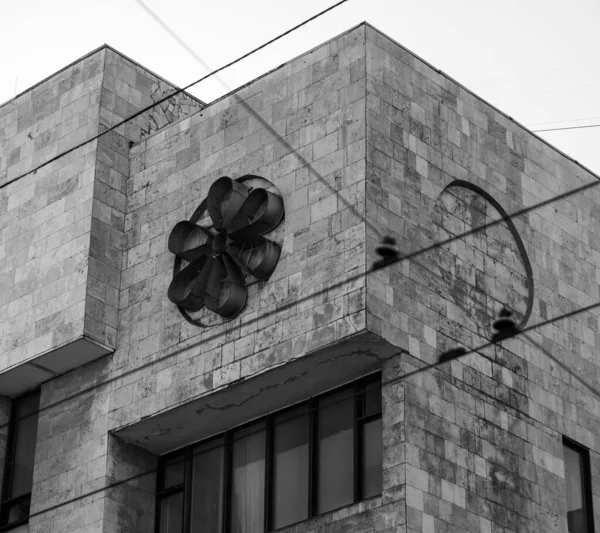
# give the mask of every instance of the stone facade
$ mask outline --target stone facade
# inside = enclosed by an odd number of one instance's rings
[[[16,394],[94,358],[110,352],[115,348],[127,182],[129,174],[129,143],[138,141],[158,124],[163,124],[201,107],[200,102],[182,94],[94,141],[79,147],[81,143],[147,106],[174,87],[108,47],[104,46],[0,107],[0,389],[2,394]],[[63,151],[70,151],[67,156],[53,159]],[[176,109],[176,114],[167,109],[167,104]],[[44,163],[35,173],[26,173]]]
[[[288,531],[407,532],[561,532],[567,530],[562,437],[567,436],[590,449],[596,525],[600,523],[600,403],[577,381],[521,336],[399,382],[395,378],[434,360],[441,350],[485,343],[500,307],[510,306],[521,325],[534,323],[597,301],[599,191],[594,189],[367,275],[383,235],[395,237],[401,254],[416,250],[597,178],[451,79],[365,23],[204,107],[187,97],[170,102],[40,170],[0,189],[0,258],[2,370],[57,346],[56,336],[77,320],[69,340],[84,336],[115,353],[43,382],[29,531],[146,532],[153,529],[156,456],[377,370],[382,369],[384,468],[382,495],[290,527]],[[257,174],[273,183],[284,199],[285,221],[269,236],[283,246],[279,263],[270,280],[250,285],[247,308],[236,318],[225,322],[202,310],[197,314],[209,327],[191,325],[166,297],[175,258],[167,249],[168,236],[176,222],[189,219],[218,177]],[[69,69],[90,74],[61,74],[44,89],[35,89],[0,109],[0,126],[5,125],[0,167],[7,181],[61,150],[24,148],[32,119],[19,129],[22,105],[49,91],[57,101],[63,77],[95,87],[69,127],[85,136],[115,124],[170,89],[107,46]],[[530,335],[581,376],[598,385],[600,373],[594,352],[599,320],[588,313],[532,331]],[[36,226],[45,227],[67,207],[76,212],[57,221],[57,249],[74,240],[75,249],[30,251],[51,245]],[[15,272],[22,261],[33,261],[21,286]],[[47,316],[37,308],[46,300],[55,318],[37,326]],[[89,130],[79,124],[89,108],[96,118]]]
[[[600,524],[600,432],[600,402],[592,394],[526,339],[516,338],[484,352],[493,362],[476,353],[406,381],[404,394],[407,531],[445,531],[448,523],[458,531],[567,531],[562,439],[564,435],[590,449],[596,525]],[[483,191],[510,213],[598,178],[453,81],[369,27],[367,31],[367,217],[381,232],[396,237],[401,252],[409,252],[502,217],[486,197],[465,186],[465,182]],[[408,370],[435,359],[437,353],[461,344],[469,348],[483,343],[491,336],[491,322],[505,304],[514,311],[518,322],[531,325],[598,301],[597,188],[514,219],[515,233],[504,223],[367,277],[367,328],[408,352],[403,358]],[[586,313],[533,331],[530,335],[580,376],[598,385],[599,365],[595,348],[599,321],[594,314]],[[367,238],[369,258],[378,239]],[[516,240],[523,240],[525,254],[520,252]],[[527,262],[532,263],[531,280],[527,274]]]

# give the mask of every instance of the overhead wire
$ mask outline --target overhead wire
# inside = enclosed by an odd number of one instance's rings
[[[488,347],[501,345],[504,340],[509,340],[540,328],[554,323],[600,307],[600,301],[586,306],[574,310],[521,329],[516,333],[507,338],[497,341],[489,341],[472,348],[465,349],[457,356],[450,360],[455,360],[475,352],[495,364],[500,364],[496,360],[480,352]],[[140,478],[157,472],[159,468],[153,468],[118,481],[113,482],[97,489],[32,513],[30,518],[41,515],[66,505],[111,489]],[[447,363],[450,359],[439,359],[434,362],[401,375],[381,382],[381,387],[395,385],[419,374]],[[588,388],[600,399],[600,393],[596,389],[580,377],[571,369],[558,360],[542,347],[540,349],[553,360],[558,363]],[[532,340],[528,335],[527,337],[531,342]]]
[[[523,336],[530,342],[550,359],[553,361],[569,374],[572,378],[576,380],[586,388],[595,396],[600,400],[600,391],[586,380],[577,374],[575,370],[571,368],[556,357],[548,350],[524,331]]]
[[[390,266],[396,262],[411,260],[420,255],[446,245],[452,242],[491,228],[504,222],[507,218],[500,218],[440,241],[435,242],[428,246],[400,256],[398,260],[386,265]],[[377,269],[368,269],[363,272],[356,274],[314,293],[309,294],[292,302],[278,307],[244,323],[245,326],[265,319],[286,309],[318,296],[323,293],[334,290],[365,276]],[[600,181],[588,183],[509,214],[508,218],[512,219],[584,191],[600,184]],[[105,386],[114,380],[122,378],[132,373],[138,372],[148,366],[153,365],[178,353],[174,352],[125,372],[101,382],[96,386]],[[186,88],[223,70],[278,39],[278,36],[237,59],[201,78]],[[297,25],[280,36],[285,35],[347,1],[343,0]],[[220,333],[215,336],[201,339],[197,343],[178,348],[180,350],[186,350],[211,340],[227,333]],[[172,34],[175,33],[167,26],[139,0],[136,0],[158,21]],[[72,399],[75,396],[70,396],[58,401],[58,403]],[[90,391],[85,389],[75,395],[83,394]],[[56,404],[50,404],[44,408],[51,408]],[[112,127],[116,128],[124,122],[124,121]],[[184,46],[188,49],[187,45],[178,39]],[[186,89],[178,89],[179,93]],[[160,103],[155,102],[151,107]],[[280,137],[276,131],[275,136]],[[91,390],[97,387],[93,386]]]
[[[259,322],[327,292],[333,291],[360,279],[364,278],[368,275],[381,269],[413,259],[421,255],[466,237],[494,227],[505,222],[507,218],[512,219],[523,215],[562,199],[575,195],[600,184],[600,180],[586,184],[556,196],[508,214],[507,217],[500,217],[482,225],[433,243],[427,246],[399,256],[382,267],[375,267],[365,268],[364,272],[358,272],[319,290],[278,306],[270,311],[266,311],[259,316],[245,320],[242,325],[246,327]],[[177,350],[118,374],[80,391],[49,404],[40,409],[40,412],[50,409],[79,396],[90,392],[101,386],[106,385],[176,356],[180,352],[185,351],[227,335],[225,331],[201,339],[188,345],[181,343],[177,346]],[[259,371],[246,377],[249,378],[263,371]],[[232,320],[233,327],[237,327]],[[3,424],[0,429],[7,425]]]
[[[135,0],[149,15],[158,24],[205,69],[211,71],[210,67],[174,30],[141,0]],[[293,149],[278,132],[273,129],[252,107],[245,102],[240,100],[246,109],[267,129],[275,136],[292,152]],[[337,193],[338,191],[329,185],[311,166],[297,151],[296,154],[303,164],[311,169],[321,181],[327,185],[332,192]],[[448,239],[446,243],[442,242],[435,245],[436,249],[459,238],[464,238],[474,234],[473,228],[457,237],[452,237]],[[403,257],[403,259],[411,259],[416,262],[423,268],[437,277],[442,277],[430,269],[426,268],[415,259],[416,255],[409,255]],[[598,185],[594,181],[579,188],[578,192],[582,192],[592,187]],[[520,216],[531,211],[531,208],[525,208],[513,214],[513,216]],[[495,225],[494,220],[487,225],[480,226],[477,231],[483,231]],[[557,201],[569,196],[571,192],[567,191],[561,195],[556,196],[553,201]],[[380,231],[373,226],[363,217],[364,222],[375,230],[378,236],[383,237]],[[218,76],[214,76],[226,89],[231,91],[231,88]],[[550,202],[542,202],[534,208],[538,209],[548,204]],[[419,255],[430,250],[426,248],[419,251]],[[346,201],[347,205],[354,210],[352,205]]]
[[[521,335],[525,337],[546,355],[558,364],[600,399],[600,392],[566,365],[556,358],[547,350],[533,339],[526,333],[553,323],[600,307],[600,302],[595,303],[563,314],[522,329],[509,337],[498,341],[489,341],[473,348],[466,349],[458,356],[453,358],[453,360],[463,357],[471,353],[476,353],[495,364],[500,364],[496,360],[482,353],[481,350],[493,346],[500,345],[503,340],[508,340]],[[36,512],[30,515],[31,518],[41,515],[66,505],[92,496],[101,492],[109,490],[118,486],[157,472],[159,468],[153,468],[86,493]],[[397,384],[413,376],[449,362],[449,359],[439,359],[432,363],[405,373],[400,376],[376,384],[377,388]]]
[[[157,105],[188,89],[199,82],[236,63],[330,10],[347,1],[343,0],[323,11],[252,51],[203,77],[182,89],[178,89],[169,95],[84,142],[10,181],[1,186],[5,186],[49,164],[53,161],[108,133],[121,126],[128,121],[142,114]],[[52,408],[59,404],[91,391],[99,387],[108,385],[113,381],[138,372],[148,366],[153,365],[178,353],[226,334],[223,332],[190,345],[179,347],[177,352],[171,353],[113,377],[99,382],[90,388],[82,390],[75,394],[43,407],[40,411]],[[314,298],[320,294],[334,290],[379,269],[370,268],[361,273],[354,275],[321,290],[284,305],[262,315],[244,322],[245,326],[279,312],[286,308],[297,305],[303,301]],[[445,245],[451,242],[490,228],[505,221],[504,217],[488,223],[402,256],[398,260],[385,265],[386,267],[402,261],[412,259],[423,253]],[[591,188],[599,184],[600,182],[592,182],[541,202],[507,215],[511,218],[519,216]],[[155,469],[109,485],[97,490],[37,512],[31,515],[33,517],[72,502],[89,496],[156,471]],[[600,302],[523,329],[521,333],[591,310],[600,306]],[[387,385],[406,379],[420,372],[425,371],[448,361],[438,361],[415,370],[381,384]],[[486,343],[466,351],[461,357],[470,353],[478,353],[482,350],[496,343]],[[246,379],[263,371],[245,377]],[[537,131],[556,131],[556,129]],[[575,128],[557,128],[561,129],[577,129]],[[363,216],[363,222],[368,223]]]
[[[53,162],[117,129],[135,118],[142,115],[148,111],[196,85],[201,82],[238,63],[284,37],[331,11],[349,0],[341,0],[336,3],[271,39],[239,57],[183,87],[176,90],[145,107],[88,139],[72,147],[29,170],[11,179],[0,185],[0,188],[6,187],[12,183],[19,180],[28,175],[34,173]]]
[[[402,256],[402,260],[409,260],[417,256],[450,243],[456,240],[461,239],[491,228],[509,219],[517,218],[551,204],[600,185],[600,177],[594,176],[598,181],[589,182],[583,185],[552,197],[527,207],[520,209],[508,214],[508,216],[499,218],[443,240],[435,242],[428,246],[419,249]]]
[[[197,55],[195,51],[165,22],[141,0],[135,0],[163,29],[203,67],[207,70],[211,70],[205,61]],[[275,136],[279,137],[280,141],[290,150],[294,150],[262,117],[245,102],[242,102],[245,108],[253,114],[261,123],[268,130]],[[416,255],[412,255],[412,259],[433,275],[441,277],[436,273],[415,260]],[[578,192],[582,192],[591,187],[597,185],[594,181],[589,184],[582,186]],[[314,170],[302,156],[296,152],[296,154],[303,164]],[[525,208],[513,216],[520,216],[530,211],[530,208]],[[215,76],[226,89],[231,90],[219,76]],[[554,198],[554,201],[567,197],[569,193],[565,193]],[[463,238],[473,234],[471,229],[458,238]],[[322,180],[334,193],[338,192],[326,182]],[[542,207],[549,204],[543,202],[535,208]],[[484,225],[477,231],[482,231],[488,228]],[[382,238],[382,234],[375,228],[378,235]],[[403,257],[403,259],[410,259],[411,255]],[[321,175],[315,172],[318,178],[322,179]],[[425,253],[428,249],[424,249],[419,253]],[[540,131],[553,131],[551,130],[537,130]],[[444,245],[438,244],[436,248]],[[352,208],[349,202],[345,202]],[[451,239],[456,240],[453,236]],[[365,222],[368,223],[365,218]]]
[[[228,91],[232,92],[232,96],[245,109],[272,135],[291,153],[295,155],[301,164],[301,167],[307,167],[310,172],[333,193],[336,194],[337,199],[356,214],[363,219],[366,225],[381,239],[383,236],[379,229],[364,216],[360,214],[352,203],[339,194],[339,190],[333,186],[318,172],[315,169],[299,151],[293,148],[291,144],[281,135],[251,106],[231,89],[220,76],[216,75],[214,76]],[[156,22],[206,70],[211,71],[210,66],[196,54],[192,48],[178,35],[155,13],[141,0],[135,0]]]
[[[436,242],[403,255],[399,255],[397,259],[386,264],[386,267],[401,262],[413,259],[421,255],[482,231],[489,229],[506,221],[521,216],[600,185],[600,177],[594,176],[598,181],[589,182],[585,184],[526,207],[512,212],[505,217],[501,217],[479,226]],[[326,292],[335,290],[366,276],[379,268],[370,268],[339,281],[317,292],[308,294],[305,296],[266,312],[259,317],[252,318],[243,323],[246,327],[292,307]],[[112,377],[100,383],[73,395],[64,398],[52,404],[47,405],[42,409],[48,409],[82,394],[89,392],[99,386],[104,386],[115,380],[119,379],[174,356],[179,352],[173,352]],[[178,348],[178,351],[189,349],[227,334],[223,332],[211,337],[203,338],[196,343]],[[0,425],[0,429],[6,425]]]
[[[595,116],[593,117],[584,117],[564,120],[556,121],[552,121],[540,122],[532,123],[527,126],[530,129],[534,127],[543,126],[551,124],[561,124],[577,122],[595,120],[600,120],[600,116]]]
[[[92,391],[99,387],[105,386],[116,380],[138,372],[144,368],[150,366],[191,348],[220,336],[227,335],[224,332],[183,347],[179,346],[177,351],[98,383],[71,396],[63,398],[40,409],[39,413]],[[156,473],[158,469],[154,468],[104,486],[97,489],[32,513],[30,518],[44,514],[68,504],[84,499],[148,475]],[[259,317],[246,321],[243,325],[248,325],[256,321],[262,320],[268,316],[312,298],[322,293],[335,289],[360,278],[379,269],[371,268],[360,274],[356,275],[332,285],[316,293],[311,294],[284,305]],[[472,234],[477,230],[482,231],[505,221],[505,218],[500,218],[477,228],[462,233],[425,248],[417,250],[390,263],[386,267],[407,259],[413,259],[420,254]],[[600,307],[600,301],[588,306],[566,313],[522,329],[516,336],[576,315]],[[396,384],[420,373],[433,369],[450,361],[450,359],[436,361],[392,379],[382,382],[381,387]],[[482,350],[500,343],[491,341],[460,352],[453,360],[475,353],[495,364],[500,364],[496,360],[482,353]],[[600,393],[592,386],[580,377],[571,369],[555,358],[545,350],[541,350],[576,379],[582,383],[599,398]],[[548,205],[553,199],[549,199],[533,206],[508,214],[511,218],[531,211],[537,207]],[[594,186],[598,182],[592,182],[558,196],[562,199]],[[263,372],[262,370],[249,375],[244,378],[246,379]],[[0,428],[8,425],[3,423]]]
[[[491,340],[471,348],[465,348],[464,351],[456,351],[461,354],[448,359],[438,360],[425,366],[404,374],[401,376],[382,382],[382,386],[387,385],[392,385],[419,373],[430,369],[450,361],[461,358],[472,353],[477,353],[488,359],[493,360],[489,356],[479,353],[483,350],[492,346],[498,345],[504,340],[508,340],[522,335],[527,338],[539,348],[541,346],[525,333],[533,331],[556,322],[564,320],[585,312],[600,308],[600,302],[596,302],[591,304],[565,313],[557,316],[520,329],[509,337],[500,341]],[[600,391],[578,376],[575,371],[562,363],[542,347],[541,350],[553,360],[560,363],[561,367],[566,370],[576,379],[600,398]]]
[[[600,124],[594,124],[592,125],[585,125],[577,126],[565,127],[551,128],[545,129],[532,130],[530,131],[538,133],[541,132],[550,132],[554,131],[573,130],[592,128],[595,128],[600,127]]]
[[[325,293],[333,290],[364,277],[377,269],[367,269],[366,271],[349,277],[314,293],[309,294],[292,302],[283,305],[258,317],[248,320],[243,324],[246,326],[264,319],[274,314]],[[390,267],[393,263],[412,259],[422,254],[468,236],[487,229],[504,222],[506,218],[499,218],[483,225],[434,243],[426,247],[413,251],[386,265]],[[64,398],[54,403],[44,406],[43,410],[52,408],[59,404],[91,391],[98,387],[107,385],[111,382],[137,372],[147,367],[176,355],[179,352],[173,352],[156,359],[130,370],[103,381],[87,389],[82,390],[75,394]],[[600,181],[591,182],[528,207],[521,209],[509,214],[508,218],[514,218],[584,191],[598,185]],[[179,92],[229,66],[278,39],[278,37],[246,54],[204,77],[183,89],[178,89]],[[204,338],[194,344],[178,347],[178,351],[187,350],[227,333],[220,333],[212,337]],[[348,0],[343,0],[307,20],[281,35],[282,36],[314,19]],[[124,121],[112,127],[118,128]],[[157,101],[148,109],[161,102]],[[171,98],[172,94],[164,99]]]

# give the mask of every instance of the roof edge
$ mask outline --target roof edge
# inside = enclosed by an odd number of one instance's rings
[[[600,181],[600,174],[596,173],[543,138],[531,130],[497,107],[478,95],[448,74],[430,63],[388,35],[372,25],[368,22],[364,22],[365,25],[380,34],[417,59],[435,71],[441,74],[461,88],[512,122],[517,126],[537,139],[546,145],[550,148],[578,166],[582,169],[590,174],[596,179]]]
[[[56,71],[41,80],[33,85],[22,91],[16,95],[12,98],[0,104],[0,109],[29,92],[64,71],[72,67],[78,63],[97,53],[106,48],[110,48],[107,44],[103,44],[90,52],[82,56]]]
[[[181,90],[181,88],[138,62],[111,46],[107,44],[103,45],[103,46],[115,53],[149,73],[170,85],[177,90]],[[189,97],[198,102],[205,107],[208,104],[184,90],[179,94],[184,94]]]
[[[343,36],[357,29],[362,26],[370,25],[364,21],[302,53],[297,55],[292,58],[235,88],[207,103],[202,102],[204,106],[202,109],[191,115],[181,118],[177,121],[165,126],[133,145],[137,146],[163,131],[164,128],[170,127],[194,115],[199,112],[204,112],[211,106],[229,97],[242,90],[263,78],[273,73],[300,58],[309,54]]]
[[[10,99],[0,104],[0,108],[5,106],[16,100],[61,73],[86,59],[103,50],[108,49],[132,63],[176,89],[180,91],[180,87],[167,80],[133,59],[108,44],[105,43],[82,56],[56,71],[41,80],[33,85],[22,91]],[[186,91],[182,91],[182,93],[204,106],[208,105],[205,102],[194,96]]]

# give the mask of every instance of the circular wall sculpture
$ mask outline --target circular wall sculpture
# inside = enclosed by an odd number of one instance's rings
[[[248,285],[258,280],[267,280],[275,269],[279,260],[281,249],[277,243],[265,237],[279,225],[284,216],[283,200],[273,184],[264,178],[252,175],[246,175],[236,180],[223,176],[211,185],[207,196],[189,219],[176,224],[168,238],[168,248],[175,256],[173,279],[168,290],[168,297],[190,323],[200,326],[208,326],[196,314],[205,309],[225,319],[235,318],[243,309],[248,298]],[[208,215],[210,221],[207,226],[198,224]]]
[[[445,187],[438,197],[432,211],[434,240],[440,240],[469,231],[499,219],[503,221],[430,252],[424,260],[429,269],[423,275],[429,288],[453,304],[453,320],[462,327],[484,336],[489,337],[492,323],[503,306],[512,311],[519,327],[523,328],[530,318],[534,301],[534,283],[532,267],[524,244],[514,223],[496,199],[480,187],[463,180],[455,180]]]

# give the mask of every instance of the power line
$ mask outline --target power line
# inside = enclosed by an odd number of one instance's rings
[[[592,125],[586,125],[578,126],[564,127],[554,128],[535,130],[530,130],[533,132],[549,132],[554,131],[573,130],[600,127],[600,124],[594,124]]]
[[[101,386],[105,386],[116,380],[140,371],[144,368],[167,359],[183,351],[222,336],[227,333],[220,333],[186,346],[178,346],[177,351],[166,355],[154,361],[147,363],[108,379],[72,395],[47,405],[40,409],[38,413],[46,410],[73,399],[81,395],[92,391]],[[423,248],[401,257],[385,265],[390,266],[408,259],[413,259],[419,255],[457,240],[492,227],[506,221],[506,217],[494,220],[486,224]],[[253,323],[307,300],[361,278],[378,269],[372,268],[363,273],[357,274],[312,294],[306,296],[253,319],[248,320],[244,325]],[[584,191],[599,184],[600,182],[592,182],[557,196],[509,214],[507,218],[514,218],[554,202]],[[570,312],[523,329],[518,333],[521,334],[598,307],[600,302],[586,307]],[[112,484],[87,494],[38,512],[33,515],[42,514],[61,506],[86,497],[156,471],[152,470]],[[382,386],[398,382],[447,362],[447,360],[443,360],[425,366],[383,383]],[[492,362],[498,363],[491,358],[481,353],[481,350],[498,343],[494,342],[488,342],[471,349],[461,351],[459,357],[472,353],[476,353]],[[576,378],[580,379],[570,368],[564,368]],[[258,371],[244,378],[249,379],[263,371]],[[4,424],[0,428],[8,425]]]
[[[530,337],[525,335],[528,332],[554,323],[600,307],[600,301],[596,303],[568,312],[558,316],[521,329],[506,339],[502,339],[498,341],[490,341],[473,348],[460,350],[460,355],[452,358],[452,360],[460,358],[472,353],[476,353],[496,364],[500,364],[490,357],[480,352],[486,348],[501,344],[502,340],[507,340],[521,335],[525,336],[531,341],[539,347]],[[149,470],[112,483],[103,487],[90,492],[33,513],[30,518],[41,515],[66,505],[80,500],[151,474],[157,472],[157,467]],[[381,382],[381,387],[396,384],[416,375],[446,363],[451,359],[439,359],[435,362],[408,372],[397,377]],[[576,376],[574,372],[565,365],[558,361],[542,347],[540,349],[553,360],[560,363],[571,375]],[[600,397],[600,393],[592,386],[577,376],[578,379],[598,397]]]
[[[159,17],[147,6],[140,0],[135,0],[150,16],[198,62],[209,71],[210,69],[207,64]],[[280,140],[290,151],[294,151],[292,147],[255,111],[245,102],[238,98],[244,106],[244,107],[252,113],[261,123],[266,128]],[[335,193],[338,192],[329,185],[310,165],[296,150],[297,157],[302,161],[304,165],[309,167],[323,183]],[[475,230],[471,230],[460,235],[447,240],[447,242],[473,234]],[[597,185],[598,183],[593,182],[578,189],[577,193]],[[374,229],[380,237],[382,236],[378,229],[371,225],[365,217],[361,217],[365,223]],[[518,216],[526,213],[532,210],[532,208],[526,208],[517,213],[512,216]],[[481,231],[496,224],[492,222],[477,229]],[[554,198],[554,201],[568,197],[568,192]],[[415,258],[417,251],[411,255],[406,256],[401,259]],[[537,208],[548,205],[549,201],[539,203]],[[216,76],[225,87],[229,89],[222,79]],[[353,210],[355,210],[353,205],[346,201],[347,205]],[[437,244],[436,248],[448,243],[441,242]],[[422,249],[419,253],[424,253],[428,249]],[[539,131],[555,131],[553,130],[536,130]]]
[[[578,381],[593,394],[600,400],[600,392],[592,385],[583,378],[578,375],[577,372],[572,369],[555,356],[541,344],[534,340],[531,336],[524,333],[523,336],[527,339],[542,352],[549,358],[562,368],[574,379]]]
[[[526,333],[554,323],[600,307],[600,301],[587,306],[568,312],[558,316],[518,330],[506,339],[511,339],[522,335],[526,337],[554,361],[559,363],[569,374],[576,378],[600,398],[600,392],[580,377],[576,375],[575,371],[571,369],[558,360],[532,339]],[[435,362],[382,383],[382,386],[387,385],[395,384],[421,372],[435,367],[446,362],[460,358],[472,353],[476,353],[493,362],[498,362],[479,352],[485,349],[499,344],[502,341],[497,341],[491,340],[473,348],[452,350],[456,355]]]
[[[168,96],[115,125],[94,137],[42,164],[35,169],[28,172],[2,185],[5,186],[30,173],[35,172],[40,168],[90,142],[119,127],[128,121],[145,112],[155,106],[163,102],[225,68],[232,65],[251,54],[259,50],[297,28],[301,26],[343,3],[348,0],[343,0],[338,3],[285,33],[238,59],[202,78],[182,89],[179,89]],[[445,245],[453,241],[475,233],[477,231],[482,231],[505,221],[505,217],[445,240],[423,249],[415,251],[408,255],[400,258],[397,262],[413,258],[432,249]],[[597,185],[599,182],[592,182],[583,186],[530,207],[521,210],[509,215],[510,218],[521,215],[543,206],[567,197]],[[346,280],[335,284],[323,290],[305,297],[289,304],[283,307],[289,307],[297,304],[304,300],[312,298],[361,277],[365,277],[375,269],[370,269],[362,273],[357,275]],[[87,390],[81,391],[74,396],[77,396],[89,392],[100,386],[105,385],[116,379],[122,378],[126,375],[137,372],[146,366],[154,364],[175,354],[171,354],[155,361],[146,364],[102,382]],[[136,477],[147,475],[152,472],[147,472],[102,488],[77,498],[80,499],[91,495],[102,490],[106,490],[116,485],[130,481]],[[557,320],[600,306],[599,303],[566,315],[557,317],[551,321],[547,321],[539,324],[535,327],[540,327]],[[397,380],[405,379],[419,372],[425,371],[447,361],[442,361],[419,369],[399,377]],[[281,307],[273,311],[263,315],[259,318],[252,319],[245,323],[245,326],[255,321],[263,319],[271,314],[279,312],[284,308]],[[198,343],[185,347],[179,349],[179,351],[188,349],[224,334],[224,332],[207,339],[203,339]],[[481,350],[495,343],[488,343],[467,351],[463,355]],[[47,512],[52,509],[70,503],[75,500],[70,500],[48,509],[36,513],[32,516]],[[53,407],[57,404],[73,398],[74,395],[44,407],[44,410]],[[531,330],[533,326],[522,330],[524,331]],[[245,377],[245,379],[251,378],[254,374]],[[557,128],[560,129],[578,129],[576,128]],[[368,225],[368,221],[363,218],[363,221]],[[580,128],[587,127],[597,127],[595,126],[583,126]],[[540,131],[556,131],[554,130],[537,130]],[[287,146],[293,151],[289,143]],[[280,140],[285,143],[284,139]],[[488,357],[482,354],[483,357]]]
[[[600,302],[586,306],[519,330],[513,337],[524,335],[542,351],[599,398],[600,393],[591,385],[581,378],[571,369],[558,360],[537,343],[530,338],[526,333],[593,309],[600,307]],[[111,382],[141,370],[146,367],[164,360],[180,352],[226,334],[220,333],[185,347],[178,347],[178,351],[146,364],[108,379],[89,388],[45,406],[39,410],[38,414],[57,405],[94,390],[99,387],[107,385]],[[402,257],[386,265],[390,266],[423,253],[484,229],[488,229],[505,221],[503,217],[482,226],[478,227]],[[82,499],[153,473],[158,469],[153,469],[113,483],[101,488],[34,513],[31,517],[40,515],[65,505]],[[246,321],[245,326],[273,314],[327,291],[332,290],[366,275],[378,269],[371,268],[364,273],[356,275],[320,291],[280,307],[259,317]],[[597,185],[600,182],[592,182],[585,185],[534,205],[515,212],[508,215],[511,219],[557,200],[562,199]],[[381,383],[381,386],[396,384],[413,376],[441,365],[451,359],[439,359],[435,362],[424,366],[387,381]],[[457,355],[452,360],[460,358],[472,353],[476,353],[493,363],[500,364],[494,359],[480,352],[491,346],[499,344],[499,341],[489,341],[473,348],[453,350]],[[249,379],[263,371],[258,371],[244,378]],[[3,423],[0,428],[8,425]]]
[[[98,494],[129,482],[134,481],[140,478],[157,472],[159,468],[153,468],[153,469],[137,474],[131,476],[125,479],[114,482],[110,484],[72,498],[63,502],[53,505],[29,515],[29,519],[42,515],[64,506]],[[11,500],[6,500],[0,503],[1,506]]]
[[[571,196],[600,185],[600,177],[593,176],[599,181],[590,182],[574,189],[572,189],[543,201],[510,213],[507,217],[496,219],[488,223],[476,227],[459,234],[417,250],[406,255],[402,256],[402,260],[411,259],[426,252],[445,245],[462,238],[467,237],[495,226],[503,222],[507,219],[512,219],[523,215],[541,208],[560,200],[565,199]]]
[[[32,172],[36,172],[40,168],[88,143],[117,128],[126,122],[145,112],[149,109],[185,90],[195,84],[206,78],[206,77],[184,88],[179,90],[160,101],[156,102],[147,108],[139,112],[99,134],[95,137],[77,146],[72,148],[66,152],[40,165],[35,169],[24,174],[2,185],[2,187]],[[141,473],[119,481],[77,497],[34,513],[29,517],[32,518],[73,502],[93,495],[144,476],[154,473],[157,469],[152,470]],[[476,231],[482,231],[491,227],[496,224],[504,221],[506,219],[498,219],[500,220],[491,222],[479,228],[475,228],[469,231],[436,244],[436,245],[415,252],[399,259],[403,260],[416,257],[418,255],[432,249],[433,247],[437,248],[455,240],[472,234]],[[407,373],[397,378],[382,383],[382,386],[398,382],[447,362],[444,360],[428,365]],[[536,327],[540,327],[568,317],[600,306],[600,302],[582,309],[555,318],[550,320],[522,330],[519,334],[524,334],[525,331],[529,331]],[[542,206],[566,197],[596,185],[598,184],[594,182],[564,194],[548,200],[535,207],[538,208]],[[280,138],[281,142],[285,144],[291,151],[294,151],[290,145],[274,131],[272,127],[265,122],[251,107],[246,104],[245,107],[251,111],[260,121],[265,127]],[[481,350],[497,343],[493,342],[489,342],[480,346],[465,351],[461,356],[467,355],[469,353],[476,353],[494,362],[492,358],[480,353]],[[600,396],[598,392],[590,385],[580,378],[567,367],[564,364],[563,367],[571,373],[571,375],[580,381],[596,395]],[[560,128],[544,130],[536,130],[539,131],[551,131],[597,127],[600,125],[587,126]],[[301,160],[307,166],[322,180],[326,183],[322,177],[298,154],[296,154]],[[515,213],[510,217],[521,215],[532,210],[534,206]],[[533,342],[545,353],[554,360],[556,360],[552,355],[548,353],[534,341]],[[348,0],[343,0],[322,13],[326,12],[340,4]],[[92,390],[101,385],[106,385],[110,382],[108,380],[92,388]],[[137,1],[152,14],[140,0]],[[368,271],[358,276],[365,276],[370,272]],[[135,373],[144,367],[139,367],[134,370]],[[337,285],[335,285],[324,290],[331,290]],[[308,296],[313,299],[318,293]],[[264,319],[266,315],[264,315],[256,320]],[[367,220],[363,218],[363,221],[367,224],[369,224]],[[351,280],[345,280],[342,284],[349,282]],[[301,301],[297,301],[292,303],[295,305]],[[200,342],[207,342],[206,338]],[[52,406],[46,406],[44,409],[50,408]],[[214,74],[220,70],[220,69],[211,73]],[[84,393],[80,391],[77,396]],[[119,378],[125,376],[122,373]],[[274,311],[279,312],[281,308]],[[155,361],[149,364],[153,364],[158,361]],[[183,348],[188,350],[189,347]],[[354,206],[348,204],[352,208]],[[252,377],[251,375],[245,379]],[[66,402],[66,399],[61,400]],[[562,365],[560,361],[557,362]],[[247,55],[242,57],[247,57]]]
[[[143,2],[140,0],[135,0],[147,13],[152,18],[183,48],[204,68],[208,71],[211,71],[210,67],[198,56],[192,48],[188,46],[186,42],[181,39],[170,27]],[[215,76],[224,85],[223,81],[219,77]]]
[[[160,104],[187,90],[201,82],[234,65],[286,36],[294,31],[320,17],[349,0],[340,0],[340,1],[282,33],[234,60],[224,65],[182,88],[177,89],[168,95],[156,101],[114,125],[84,141],[40,164],[36,167],[0,185],[0,188],[5,187],[18,180],[30,174],[34,173],[51,163],[76,150],[100,138],[104,135],[116,129]]]
[[[517,217],[599,185],[600,181],[595,181],[525,208],[509,213],[507,217],[501,217],[483,225],[434,243],[426,247],[418,249],[405,255],[401,255],[387,262],[381,267],[370,267],[363,272],[352,275],[327,287],[277,307],[271,311],[267,311],[260,316],[246,320],[243,325],[246,327],[327,292],[332,291],[359,279],[364,278],[371,273],[383,268],[408,260],[412,260],[418,256],[466,237],[491,228],[505,222],[507,218],[511,219]],[[100,386],[104,386],[175,356],[182,351],[190,349],[219,338],[225,336],[228,332],[221,332],[185,346],[178,345],[177,350],[172,353],[168,353],[154,360],[118,374],[69,396],[63,398],[41,408],[39,413],[94,390]],[[248,379],[262,372],[257,371],[256,373],[248,375],[244,379]],[[0,429],[8,425],[2,424]]]
[[[551,124],[560,124],[578,122],[582,121],[595,120],[600,120],[600,117],[597,116],[593,117],[586,117],[570,119],[558,121],[550,121],[533,123],[528,126],[528,128],[532,128],[538,126],[546,125]]]
[[[333,193],[337,196],[338,200],[342,202],[353,212],[364,221],[367,226],[376,233],[379,238],[383,237],[380,230],[356,209],[356,207],[343,197],[336,188],[329,184],[325,178],[296,150],[255,110],[244,100],[242,100],[235,92],[231,95],[252,115],[259,121],[259,123],[283,144],[290,152],[295,154],[302,166],[307,167],[311,173]],[[196,54],[192,48],[188,45],[156,14],[141,0],[135,0],[157,23],[205,69],[211,71],[210,67]],[[229,92],[232,89],[225,83],[223,79],[215,75],[215,77]]]

